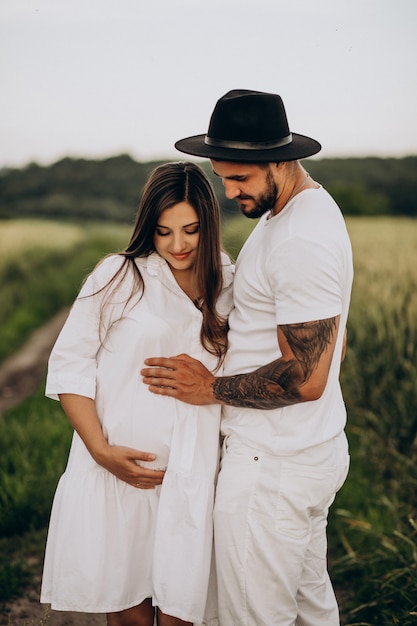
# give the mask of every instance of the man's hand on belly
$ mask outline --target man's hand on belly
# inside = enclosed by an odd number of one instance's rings
[[[199,361],[185,354],[174,357],[166,358],[161,357],[155,358],[149,358],[145,360],[146,367],[141,370],[144,383],[148,385],[151,392],[162,395],[170,396],[192,405],[200,405],[217,404],[221,402],[214,396],[212,386],[216,379],[210,371]]]

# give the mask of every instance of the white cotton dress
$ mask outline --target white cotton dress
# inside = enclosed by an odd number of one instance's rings
[[[108,294],[106,289],[99,291],[122,264],[122,256],[114,255],[103,261],[87,280],[74,304],[50,356],[45,395],[56,400],[61,393],[73,393],[95,399],[99,419],[110,444],[126,446],[157,454],[156,461],[143,465],[167,469],[162,485],[153,490],[142,490],[128,485],[94,462],[78,434],[74,434],[67,467],[59,482],[53,504],[48,534],[40,601],[57,610],[103,613],[120,611],[139,604],[148,596],[165,613],[196,623],[216,623],[215,615],[206,611],[212,553],[212,508],[218,460],[220,406],[191,406],[168,397],[152,394],[142,382],[140,372],[146,357],[186,353],[202,361],[213,371],[217,360],[202,348],[200,341],[201,313],[179,287],[164,259],[154,252],[150,257],[135,260],[145,284],[143,297],[125,304],[132,285],[133,269],[129,269],[121,285],[106,304],[100,329],[100,310]],[[231,310],[233,265],[223,254],[224,289],[218,303],[218,311],[226,317]]]

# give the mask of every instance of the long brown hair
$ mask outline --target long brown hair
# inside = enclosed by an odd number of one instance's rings
[[[155,251],[154,238],[156,227],[161,214],[166,210],[181,202],[186,202],[192,206],[198,215],[200,233],[195,265],[193,269],[201,297],[202,325],[200,335],[201,343],[206,350],[217,357],[220,363],[224,357],[227,347],[227,322],[216,312],[216,303],[222,289],[223,283],[221,255],[220,222],[220,212],[219,205],[210,181],[200,167],[187,161],[163,164],[152,171],[148,179],[141,197],[131,238],[125,250],[119,254],[125,257],[125,261],[111,281],[117,287],[118,281],[123,279],[130,266],[135,272],[136,284],[131,296],[138,292],[142,295],[144,290],[144,281],[134,260],[138,257],[146,257]]]

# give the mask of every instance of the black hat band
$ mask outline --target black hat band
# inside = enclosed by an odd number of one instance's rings
[[[291,132],[289,135],[277,141],[261,142],[235,141],[215,139],[208,136],[204,137],[204,143],[209,146],[213,147],[237,149],[248,150],[257,150],[278,148],[289,144],[293,141]]]

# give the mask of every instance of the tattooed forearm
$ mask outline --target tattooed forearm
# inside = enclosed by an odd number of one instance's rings
[[[217,378],[213,384],[213,390],[215,397],[223,403],[233,406],[264,409],[268,410],[287,406],[309,399],[302,396],[302,388],[316,370],[322,356],[333,342],[337,329],[337,318],[301,324],[293,324],[280,327],[288,346],[291,358],[282,357],[248,374]]]
[[[213,384],[213,391],[216,398],[227,405],[241,407],[265,409],[272,409],[290,405],[301,401],[298,388],[303,379],[303,371],[295,360],[287,362],[279,359],[251,373],[233,376],[217,378]]]

